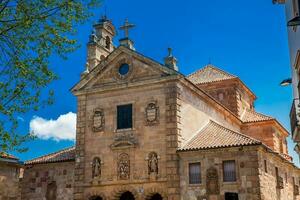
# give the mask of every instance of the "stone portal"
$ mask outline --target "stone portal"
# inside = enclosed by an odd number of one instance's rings
[[[163,200],[162,196],[159,194],[157,193],[153,195],[146,199],[149,200]]]
[[[127,191],[128,192],[124,192],[120,197],[120,200],[135,200],[134,196],[131,192]]]
[[[103,200],[102,197],[98,196],[93,196],[88,199],[90,200]]]

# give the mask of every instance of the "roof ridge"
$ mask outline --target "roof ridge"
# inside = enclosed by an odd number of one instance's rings
[[[34,161],[42,158],[48,156],[50,156],[65,152],[69,150],[75,149],[75,146],[70,146],[72,147],[69,147],[62,149],[58,151],[43,155],[33,159],[29,160],[28,159],[25,163],[33,162]]]
[[[211,64],[207,64],[209,65],[205,65],[203,68],[199,69],[188,75],[186,76],[188,77],[200,72],[208,68],[210,68],[218,71],[224,75],[228,75],[233,77],[231,78],[238,78],[237,76],[227,72],[216,66]]]
[[[220,127],[232,132],[241,136],[252,140],[256,142],[262,143],[262,142],[254,138],[243,133],[239,132],[236,131],[231,129],[219,124],[220,123],[214,122],[216,121],[211,120],[213,124],[214,124]]]
[[[271,118],[272,119],[276,119],[274,117],[267,115],[263,113],[258,112],[255,110],[249,110],[255,114],[261,115],[265,117]]]
[[[262,142],[238,131],[233,130],[211,119],[210,119],[208,124],[203,129],[186,144],[178,149],[180,151],[199,150],[203,149],[220,148],[233,147],[253,145],[258,145],[262,144]]]
[[[257,122],[262,121],[275,120],[275,118],[271,116],[255,111],[257,110],[251,109],[245,109],[245,113],[243,116],[242,114],[240,118],[244,123],[251,122]]]

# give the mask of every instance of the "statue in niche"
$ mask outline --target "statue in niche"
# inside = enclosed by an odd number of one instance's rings
[[[148,170],[149,174],[153,173],[158,174],[158,157],[156,153],[154,152],[153,152],[149,154],[148,161]]]
[[[123,153],[119,156],[118,167],[118,175],[120,179],[124,179],[125,180],[130,178],[130,164],[129,155],[125,153]]]
[[[96,178],[101,176],[101,162],[100,158],[97,157],[93,159],[92,168],[92,178]]]
[[[104,113],[102,109],[98,108],[97,107],[94,111],[92,123],[94,133],[95,132],[103,131],[104,127]]]
[[[207,194],[219,194],[220,192],[219,186],[218,173],[216,168],[212,167],[207,170],[206,180]]]
[[[159,121],[159,107],[158,107],[156,102],[154,101],[152,102],[150,102],[147,106],[145,110],[146,120],[146,124],[149,125],[153,125],[158,123]]]

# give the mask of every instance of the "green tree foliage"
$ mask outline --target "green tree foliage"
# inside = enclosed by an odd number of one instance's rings
[[[41,94],[50,83],[58,77],[55,74],[49,67],[49,57],[54,54],[64,58],[78,47],[75,40],[70,37],[76,32],[75,25],[85,22],[91,15],[91,9],[100,3],[96,0],[0,0],[0,151],[14,150],[25,151],[19,146],[25,141],[34,137],[30,134],[18,132],[18,115],[25,113],[33,109],[37,111],[41,106],[53,104],[53,91],[47,91],[49,94],[47,98],[42,98]]]

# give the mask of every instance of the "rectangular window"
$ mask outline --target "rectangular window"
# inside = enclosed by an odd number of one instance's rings
[[[281,176],[280,177],[279,171],[277,167],[275,167],[275,172],[277,184],[277,188],[282,189],[284,188],[284,182],[283,184],[284,180]]]
[[[117,106],[117,129],[123,129],[132,128],[132,104],[127,104],[129,105],[123,105]]]
[[[189,183],[192,184],[200,184],[201,182],[201,166],[200,162],[196,163],[190,163],[189,166]]]
[[[223,181],[226,182],[232,182],[236,181],[236,167],[235,162],[234,160],[230,160],[228,161],[223,161]]]
[[[268,172],[267,160],[264,160],[264,169],[265,173],[269,173]]]

